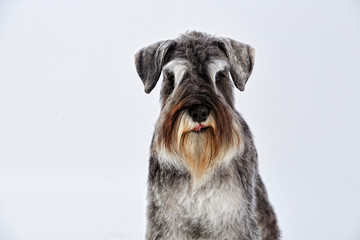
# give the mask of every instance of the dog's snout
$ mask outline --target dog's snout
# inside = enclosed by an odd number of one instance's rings
[[[208,118],[210,110],[208,107],[202,104],[193,104],[188,110],[190,115],[194,122],[199,122],[199,123],[204,121]]]

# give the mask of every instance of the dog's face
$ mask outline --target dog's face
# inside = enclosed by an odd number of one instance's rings
[[[242,91],[252,70],[254,61],[254,50],[249,46],[230,39],[212,37],[206,34],[195,32],[191,32],[173,40],[159,42],[141,50],[136,55],[136,65],[138,73],[144,84],[146,93],[150,92],[155,86],[162,71],[163,79],[161,91],[161,100],[162,108],[155,132],[152,152],[163,162],[186,167],[195,177],[199,177],[218,164],[225,162],[241,151],[242,142],[241,131],[234,106],[233,93],[233,85]]]

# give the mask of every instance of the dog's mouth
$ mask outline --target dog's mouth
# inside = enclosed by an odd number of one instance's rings
[[[201,124],[200,124],[194,128],[193,129],[192,131],[195,132],[199,133],[206,130],[206,129],[209,127]]]

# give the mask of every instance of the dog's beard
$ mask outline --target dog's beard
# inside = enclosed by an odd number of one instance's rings
[[[198,124],[194,123],[187,114],[183,114],[178,124],[180,126],[173,132],[177,133],[177,142],[175,148],[178,152],[177,154],[183,155],[183,158],[196,177],[200,176],[210,167],[212,162],[218,154],[220,146],[219,140],[216,136],[215,132],[216,126],[211,115],[204,124],[206,128],[195,131],[193,130],[197,128]]]
[[[193,122],[187,111],[181,111],[169,116],[161,121],[159,137],[157,139],[158,155],[165,156],[166,160],[173,162],[179,161],[188,168],[195,178],[199,178],[208,172],[212,170],[218,165],[225,162],[225,163],[232,159],[236,153],[240,152],[242,148],[241,131],[237,122],[226,108],[217,119],[212,111],[207,120],[201,124],[204,128],[197,129],[199,123]]]

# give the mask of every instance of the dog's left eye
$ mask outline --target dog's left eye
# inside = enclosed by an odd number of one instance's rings
[[[215,77],[215,81],[217,82],[226,77],[227,75],[228,74],[224,71],[220,71],[216,73]]]

